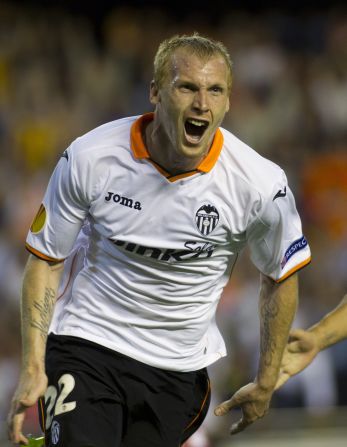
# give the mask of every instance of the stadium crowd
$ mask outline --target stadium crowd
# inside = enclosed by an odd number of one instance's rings
[[[306,236],[311,244],[313,263],[301,272],[301,300],[295,326],[308,327],[336,305],[347,289],[347,21],[346,11],[334,10],[323,14],[291,15],[278,12],[251,14],[246,12],[226,13],[213,23],[204,16],[189,15],[179,20],[158,9],[116,8],[96,25],[90,18],[54,7],[41,9],[2,2],[0,14],[0,337],[0,423],[5,419],[10,398],[17,380],[19,364],[19,302],[21,278],[27,255],[24,245],[27,230],[38,207],[48,178],[59,156],[75,137],[104,122],[151,110],[147,92],[153,68],[149,65],[160,40],[174,34],[196,31],[223,41],[230,51],[234,62],[234,77],[230,111],[223,125],[252,147],[284,168],[296,197]],[[257,273],[244,256],[238,263],[232,282],[227,287],[220,305],[219,324],[233,348],[228,357],[212,367],[212,374],[219,376],[216,401],[225,398],[252,378],[256,367],[258,343],[257,308]],[[274,396],[273,406],[281,407],[304,406],[315,412],[336,405],[347,405],[347,370],[346,343],[342,343],[322,353],[308,369],[290,382]],[[213,416],[206,422],[213,432]],[[27,424],[36,420],[34,411]]]

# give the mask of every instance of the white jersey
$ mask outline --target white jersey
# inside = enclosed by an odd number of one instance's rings
[[[69,257],[63,281],[66,291],[58,301],[50,331],[56,334],[82,337],[150,365],[168,370],[185,371],[199,370],[226,355],[225,345],[215,322],[215,311],[223,289],[229,278],[238,254],[248,243],[253,263],[261,272],[277,281],[283,280],[310,261],[310,249],[302,233],[300,219],[284,173],[278,166],[262,157],[225,129],[218,129],[209,153],[195,171],[172,177],[151,160],[142,139],[141,127],[153,118],[152,114],[118,120],[104,125],[79,138],[65,151],[52,176],[41,206],[27,237],[27,248],[36,255],[46,260],[62,260]],[[74,248],[76,239],[86,221],[91,233],[83,238],[82,251]],[[76,255],[80,266],[74,270],[72,258]]]

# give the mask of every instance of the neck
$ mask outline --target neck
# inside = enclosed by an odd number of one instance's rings
[[[165,133],[160,127],[156,127],[154,121],[151,121],[144,130],[143,135],[146,146],[152,160],[172,175],[178,175],[186,172],[195,171],[204,157],[194,158],[185,157],[177,153],[176,148],[171,147],[171,142]]]

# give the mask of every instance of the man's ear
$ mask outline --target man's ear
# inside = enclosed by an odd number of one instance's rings
[[[226,110],[226,114],[229,110],[230,108],[230,95],[227,100]]]
[[[154,80],[152,80],[150,84],[150,100],[151,104],[156,105],[160,102],[160,96],[159,89],[156,84]]]

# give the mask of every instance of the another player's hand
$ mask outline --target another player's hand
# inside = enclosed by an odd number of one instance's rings
[[[268,411],[273,390],[272,392],[266,392],[261,389],[257,383],[249,383],[236,392],[230,399],[222,403],[215,408],[214,412],[216,416],[221,416],[227,414],[232,408],[241,408],[242,412],[242,418],[231,426],[230,431],[232,435],[244,430],[248,426],[258,419],[263,417]]]
[[[319,349],[315,335],[311,332],[300,329],[295,329],[290,332],[290,336],[288,344],[286,346],[282,360],[279,377],[275,389],[280,388],[292,376],[297,374],[309,365],[315,357],[319,351]]]
[[[28,439],[23,435],[22,430],[26,410],[37,402],[40,397],[44,395],[47,387],[47,377],[44,372],[32,371],[24,370],[21,375],[19,383],[11,403],[10,411],[8,417],[8,434],[9,440],[16,444],[22,443],[26,445],[28,444]]]

